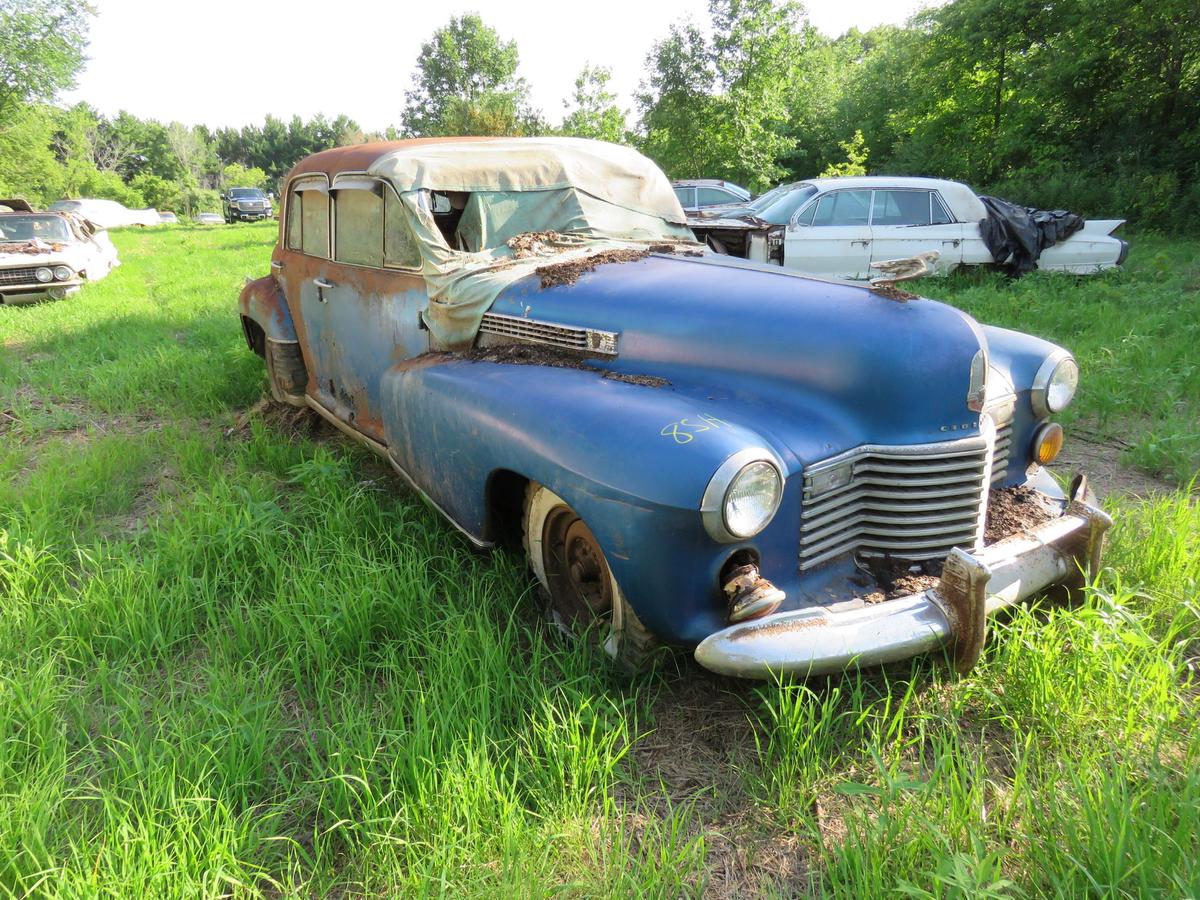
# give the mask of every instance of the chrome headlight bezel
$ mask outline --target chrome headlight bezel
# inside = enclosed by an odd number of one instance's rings
[[[68,266],[64,265],[59,265],[54,268],[53,272],[54,276],[57,281],[66,281],[72,278],[75,272]]]
[[[734,543],[750,539],[763,531],[773,520],[781,504],[785,482],[783,463],[774,452],[764,447],[752,447],[738,451],[725,460],[709,481],[701,502],[701,517],[706,530],[713,539],[721,543]],[[756,464],[766,464],[774,471],[777,485],[774,500],[769,514],[749,533],[739,533],[731,528],[728,521],[727,510],[730,491],[745,472]]]
[[[1065,350],[1061,350],[1048,357],[1040,367],[1033,381],[1030,396],[1033,409],[1038,417],[1043,418],[1062,411],[1070,405],[1078,388],[1079,376],[1079,366],[1072,354]],[[1064,390],[1068,391],[1064,400],[1062,396]]]
[[[52,269],[48,267],[43,266],[37,268],[34,273],[35,279],[40,283],[44,284],[52,282],[54,278]]]

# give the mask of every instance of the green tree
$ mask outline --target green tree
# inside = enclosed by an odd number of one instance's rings
[[[0,124],[9,119],[18,104],[52,100],[60,91],[72,86],[85,60],[84,53],[92,7],[81,0],[0,0]]]
[[[238,163],[229,163],[222,168],[220,180],[222,189],[227,189],[233,187],[242,187],[263,188],[267,184],[268,176],[263,170],[257,167],[246,167]]]
[[[529,107],[527,83],[516,75],[519,59],[516,42],[505,41],[475,13],[451,18],[448,24],[436,30],[430,40],[422,45],[414,78],[415,87],[405,94],[406,105],[402,115],[403,132],[410,136],[465,134],[534,134],[545,129],[539,115]]]
[[[618,143],[625,142],[627,135],[626,115],[617,104],[617,96],[608,89],[612,71],[606,67],[585,65],[575,81],[573,94],[570,101],[563,101],[568,113],[559,129],[563,134],[596,139]]]
[[[867,175],[866,163],[869,153],[862,130],[856,130],[850,141],[840,143],[841,148],[845,154],[846,158],[844,162],[829,164],[821,173],[821,177],[839,177],[862,176]]]
[[[642,148],[675,177],[719,177],[744,182],[757,189],[771,185],[785,173],[778,160],[796,145],[786,133],[789,89],[808,34],[801,5],[787,0],[710,0],[709,13],[714,37],[709,42],[694,24],[673,26],[667,38],[655,44],[648,59],[649,77],[638,99],[645,136]]]

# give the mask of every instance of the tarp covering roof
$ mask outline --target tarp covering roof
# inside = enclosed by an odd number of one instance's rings
[[[374,160],[367,173],[389,179],[399,194],[413,190],[478,192],[483,191],[542,191],[573,188],[618,207],[678,224],[685,224],[686,218],[676,196],[658,166],[630,147],[579,138],[549,137],[407,145],[388,151]]]

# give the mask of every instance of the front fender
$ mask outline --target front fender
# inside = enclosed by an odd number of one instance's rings
[[[706,484],[724,460],[748,446],[775,449],[753,430],[721,419],[702,402],[668,387],[657,388],[614,380],[592,370],[468,361],[456,357],[432,356],[391,368],[381,384],[386,441],[395,461],[421,490],[472,537],[489,540],[486,493],[489,480],[497,470],[509,470],[551,488],[584,518],[599,541],[630,603],[646,625],[666,640],[695,643],[723,621],[724,610],[716,580],[721,565],[739,545],[717,543],[705,532],[699,510]]]
[[[242,316],[250,319],[260,326],[268,339],[283,342],[294,342],[298,340],[294,322],[285,297],[274,276],[267,276],[246,283],[239,297],[239,306]]]

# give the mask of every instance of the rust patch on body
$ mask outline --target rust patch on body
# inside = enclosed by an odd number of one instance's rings
[[[1055,513],[1044,505],[1038,492],[1028,487],[1016,486],[990,491],[985,528],[985,545],[990,545],[1006,538],[1035,528],[1056,517]]]
[[[809,617],[790,619],[766,623],[756,626],[752,624],[738,629],[730,634],[728,639],[733,642],[763,636],[782,635],[815,628],[828,627],[828,619],[824,616],[809,616]]]
[[[919,295],[904,290],[897,287],[892,282],[878,282],[871,285],[869,289],[871,292],[883,298],[899,302],[907,302],[911,300],[920,299]]]

